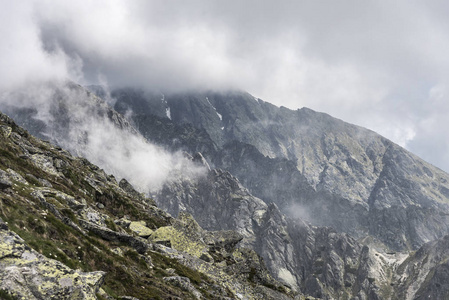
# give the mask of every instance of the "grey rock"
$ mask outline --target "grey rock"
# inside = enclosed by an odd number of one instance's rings
[[[2,170],[0,170],[0,189],[3,189],[1,190],[8,188],[12,186],[12,183],[9,178],[8,173]]]
[[[449,294],[448,274],[449,244],[449,235],[438,240],[430,242],[424,245],[418,250],[407,257],[397,269],[393,278],[395,284],[396,284],[394,297],[401,299],[446,299]]]
[[[27,246],[19,236],[1,226],[0,231],[0,289],[7,291],[17,298],[30,299],[51,299],[49,298],[69,299],[75,297],[78,299],[93,299],[104,280],[105,273],[99,271],[90,273],[72,270],[59,262],[45,257]]]
[[[160,95],[124,89],[113,92],[117,99],[115,107],[119,112],[133,110],[132,120],[146,138],[175,150],[188,148],[193,154],[201,147],[204,158],[214,166],[230,171],[254,195],[267,202],[275,202],[283,212],[294,217],[298,215],[315,225],[330,226],[359,238],[375,238],[378,247],[397,250],[416,249],[424,243],[449,233],[449,196],[448,175],[384,138],[369,130],[345,123],[330,116],[305,108],[295,111],[272,105],[243,92],[214,92],[165,94],[165,104],[161,106]],[[170,106],[171,120],[165,117],[165,109]],[[190,133],[186,134],[187,126],[192,126]]]
[[[117,241],[125,243],[134,248],[138,253],[143,254],[148,250],[149,246],[146,242],[127,234],[117,232],[104,227],[99,226],[94,223],[84,220],[80,219],[79,222],[82,227],[87,230],[96,234],[102,238],[109,241]]]
[[[299,220],[291,219],[283,215],[275,204],[268,205],[259,199],[254,197],[230,173],[219,170],[211,170],[207,176],[196,181],[189,180],[167,184],[156,198],[159,204],[173,214],[182,212],[181,207],[191,213],[202,227],[208,230],[236,230],[239,234],[226,235],[222,231],[215,239],[226,241],[232,245],[251,248],[261,255],[269,271],[278,280],[294,289],[309,295],[326,299],[343,297],[345,293],[349,295],[368,294],[378,295],[378,282],[363,286],[357,281],[365,281],[377,269],[388,268],[385,264],[373,258],[374,254],[346,234],[340,234],[330,228],[313,227]],[[377,281],[382,282],[386,279],[379,276]],[[213,239],[210,243],[211,247],[217,242]],[[356,289],[348,289],[349,284]]]
[[[47,180],[42,178],[38,179],[38,180],[43,186],[51,188],[53,187],[51,183]]]
[[[179,287],[183,290],[192,293],[196,299],[201,299],[202,297],[201,293],[191,284],[190,279],[185,277],[179,276],[172,276],[168,277],[164,277],[163,279],[167,282],[171,284]]]

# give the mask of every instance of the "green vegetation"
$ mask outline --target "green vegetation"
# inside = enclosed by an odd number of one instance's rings
[[[17,298],[9,294],[7,291],[0,289],[0,299],[5,300],[17,300]]]
[[[180,263],[175,259],[170,258],[162,255],[156,252],[150,252],[150,255],[154,264],[159,266],[159,270],[164,270],[168,268],[173,268],[178,275],[186,277],[190,279],[192,283],[196,284],[200,284],[203,282],[212,282],[207,276]],[[167,276],[166,272],[162,272],[158,274],[160,275]]]

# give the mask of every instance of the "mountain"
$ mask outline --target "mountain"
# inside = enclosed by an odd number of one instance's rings
[[[416,249],[425,243],[447,235],[449,228],[449,175],[383,137],[369,130],[343,122],[328,115],[305,108],[294,111],[283,107],[277,107],[243,92],[205,92],[164,95],[122,88],[111,93],[117,100],[114,107],[119,113],[126,113],[137,130],[149,140],[174,150],[200,151],[212,166],[224,169],[236,176],[251,193],[269,203],[276,203],[281,211],[292,216],[298,215],[315,225],[333,227],[339,231],[348,233],[359,239],[370,240],[378,249],[390,249],[396,251]]]
[[[51,90],[45,109],[37,106],[2,106],[32,133],[45,137],[77,154],[91,158],[114,177],[82,158],[75,158],[61,148],[34,138],[5,117],[3,146],[10,150],[3,152],[8,161],[0,165],[3,172],[2,191],[13,200],[2,202],[1,218],[7,221],[1,227],[8,237],[1,244],[10,249],[11,240],[19,241],[15,247],[29,251],[44,265],[47,259],[81,279],[80,284],[61,291],[46,290],[45,294],[65,293],[71,295],[81,289],[89,297],[98,291],[101,297],[128,295],[142,299],[180,297],[271,299],[411,299],[444,298],[448,291],[445,281],[447,254],[446,188],[448,175],[373,132],[307,109],[294,111],[274,106],[241,92],[218,93],[212,92],[165,95],[132,89],[119,89],[111,93],[116,111],[103,100],[78,85],[70,83]],[[36,287],[31,283],[41,280],[56,282],[54,278],[40,278],[12,288],[0,286],[7,293],[24,293],[19,286],[35,294]],[[22,265],[22,250],[7,255],[8,268]],[[156,164],[161,159],[179,166],[162,171]],[[80,246],[88,263],[79,262],[77,250],[70,245]],[[32,222],[34,215],[45,224],[44,231]],[[47,210],[42,221],[38,210],[39,204]],[[136,189],[151,194],[151,199],[137,192],[128,181],[135,185]],[[61,237],[68,232],[77,238],[65,240]],[[156,169],[159,175],[151,178],[151,169]],[[0,276],[14,276],[0,270]],[[68,230],[54,235],[60,227]],[[99,280],[93,282],[88,280],[92,275]],[[117,183],[115,177],[128,179]],[[104,292],[98,289],[103,280]],[[158,179],[158,185],[149,184]],[[93,90],[102,95],[98,87]]]

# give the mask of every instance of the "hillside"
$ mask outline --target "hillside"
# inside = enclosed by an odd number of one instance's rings
[[[259,256],[254,251],[234,247],[243,237],[232,231],[205,231],[187,214],[182,214],[176,219],[156,207],[153,201],[138,193],[124,178],[120,182],[83,158],[77,158],[61,148],[33,137],[4,114],[0,114],[0,299],[110,299],[135,297],[141,299],[234,299],[241,295],[252,298],[288,299],[292,295],[289,289],[272,279]]]

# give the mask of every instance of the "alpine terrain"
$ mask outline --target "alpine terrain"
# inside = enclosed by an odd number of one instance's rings
[[[337,299],[449,299],[449,175],[376,133],[306,108],[295,110],[275,106],[241,91],[192,91],[181,93],[163,93],[132,88],[118,88],[108,92],[100,86],[83,87],[71,82],[50,84],[37,96],[45,101],[20,101],[1,104],[0,167],[0,295],[7,299]],[[152,157],[165,162],[157,174],[148,175],[156,163]]]

